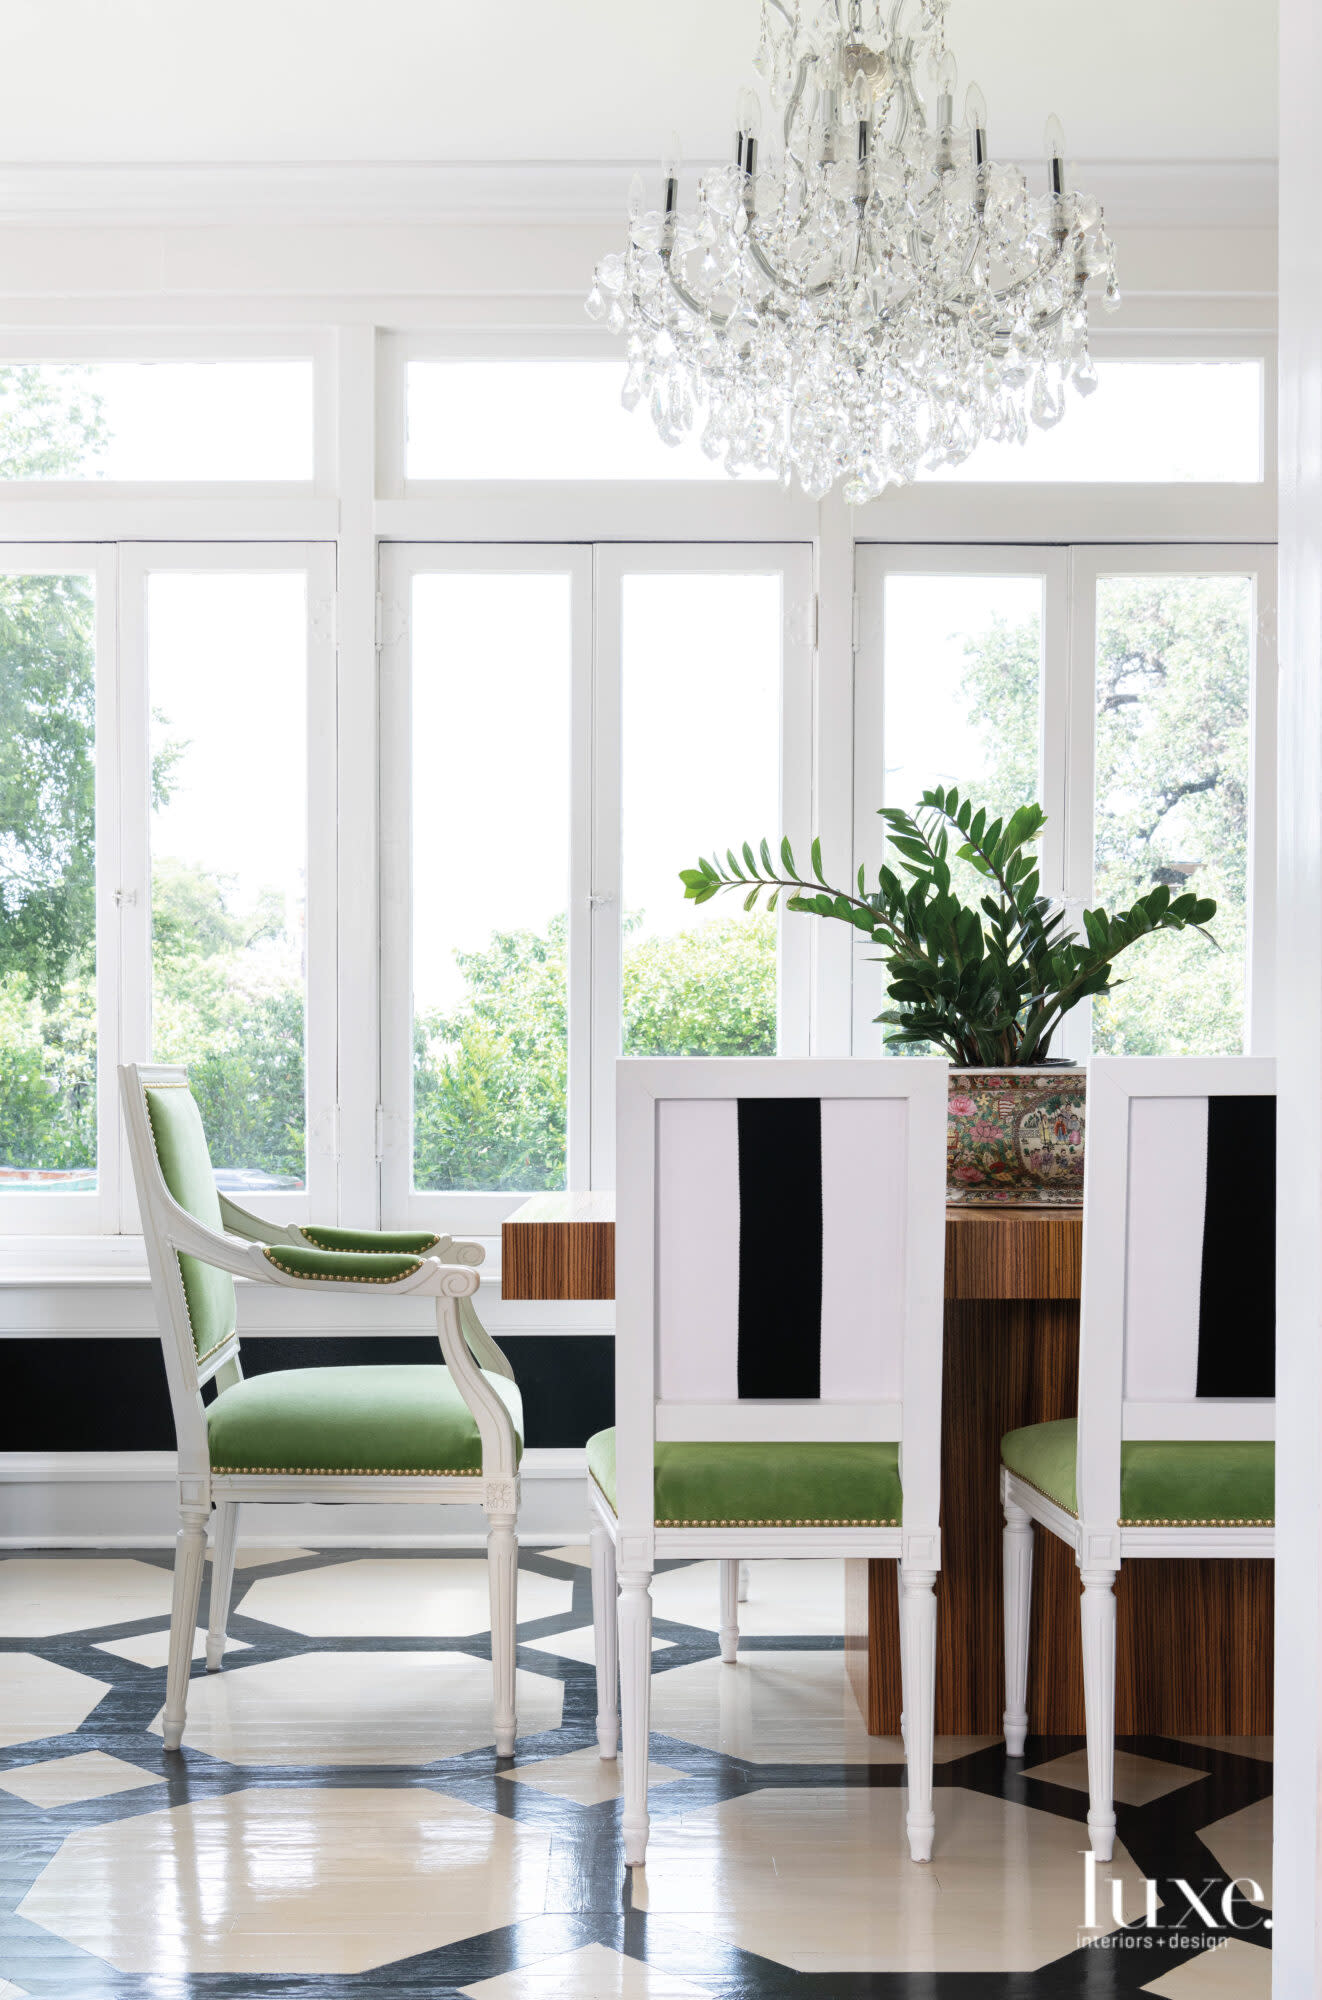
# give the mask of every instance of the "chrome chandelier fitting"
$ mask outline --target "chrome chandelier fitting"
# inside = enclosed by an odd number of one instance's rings
[[[1035,196],[1017,167],[988,159],[985,98],[970,84],[960,125],[954,115],[956,65],[945,45],[946,0],[764,0],[757,62],[782,136],[760,157],[761,106],[755,90],[740,91],[734,161],[699,177],[694,208],[680,212],[678,158],[663,165],[663,206],[649,209],[640,176],[631,191],[628,247],[599,263],[586,309],[629,340],[624,406],[647,402],[662,440],[675,445],[701,420],[701,448],[730,472],[769,471],[817,499],[842,480],[846,500],[864,502],[919,472],[962,462],[982,440],[1026,439],[1030,422],[1048,429],[1064,416],[1068,386],[1085,395],[1097,385],[1088,347],[1088,286],[1104,281],[1106,304],[1118,304],[1112,248],[1098,202],[1067,187],[1060,120],[1046,123],[1047,191]]]

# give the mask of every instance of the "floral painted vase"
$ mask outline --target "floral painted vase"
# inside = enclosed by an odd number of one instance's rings
[[[1086,1071],[1082,1067],[1060,1066],[1004,1070],[952,1069],[949,1074],[947,1161],[949,1202],[964,1205],[1079,1205],[1083,1197]]]

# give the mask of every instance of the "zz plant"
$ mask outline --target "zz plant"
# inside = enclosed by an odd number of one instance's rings
[[[750,844],[681,872],[686,899],[702,904],[724,891],[742,891],[746,911],[763,899],[772,910],[783,897],[787,909],[842,921],[865,933],[881,950],[893,1007],[876,1018],[888,1026],[887,1043],[935,1045],[962,1067],[1024,1067],[1045,1062],[1053,1036],[1065,1015],[1087,997],[1110,990],[1115,960],[1140,938],[1164,932],[1203,929],[1216,912],[1215,901],[1159,885],[1120,914],[1085,909],[1081,937],[1066,933],[1064,912],[1041,894],[1037,859],[1025,851],[1040,835],[1047,818],[1038,803],[1020,807],[1003,822],[951,789],[926,790],[913,813],[881,807],[890,846],[907,881],[883,861],[871,892],[860,866],[855,895],[831,888],[822,872],[819,840],[811,842],[811,881],[797,868],[788,837],[781,841],[779,870],[765,839],[756,854]],[[970,864],[987,886],[976,909],[963,902],[952,888],[952,857]]]

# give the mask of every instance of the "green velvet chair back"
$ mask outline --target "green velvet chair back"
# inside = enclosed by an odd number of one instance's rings
[[[173,1199],[194,1218],[218,1233],[223,1233],[223,1222],[205,1133],[198,1105],[186,1082],[144,1085],[148,1119],[161,1175]],[[200,1362],[232,1336],[236,1325],[236,1297],[233,1276],[182,1253],[178,1261],[195,1353]]]

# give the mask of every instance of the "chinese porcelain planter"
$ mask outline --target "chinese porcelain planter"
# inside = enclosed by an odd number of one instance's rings
[[[1024,1069],[954,1069],[950,1070],[947,1154],[949,1202],[964,1205],[1078,1205],[1082,1202],[1086,1070],[1062,1064]]]

